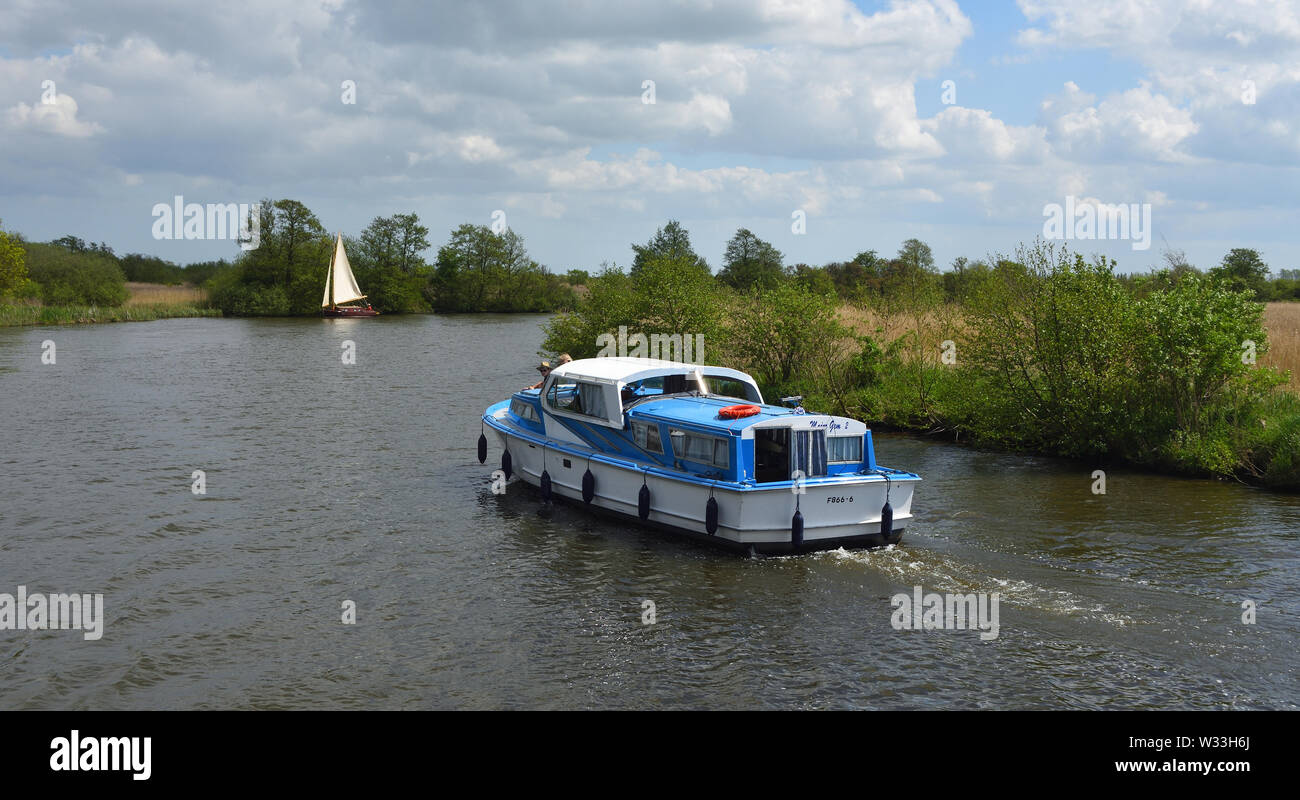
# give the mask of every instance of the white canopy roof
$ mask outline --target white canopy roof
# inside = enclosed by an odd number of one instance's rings
[[[646,379],[670,375],[692,375],[698,370],[701,374],[734,379],[756,386],[754,379],[744,372],[724,367],[692,364],[655,359],[623,357],[607,357],[572,361],[555,368],[551,374],[576,379],[580,378],[600,382],[610,382],[624,384]]]

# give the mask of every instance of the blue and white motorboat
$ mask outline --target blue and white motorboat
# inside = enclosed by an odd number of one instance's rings
[[[508,482],[514,476],[539,489],[545,502],[561,498],[735,549],[763,553],[787,553],[848,546],[879,546],[898,542],[910,520],[916,474],[877,465],[871,433],[862,421],[765,403],[753,377],[733,369],[650,359],[609,357],[574,361],[553,369],[539,389],[526,389],[487,409],[482,420],[502,448],[501,471]],[[486,434],[479,441],[479,462],[487,461]]]

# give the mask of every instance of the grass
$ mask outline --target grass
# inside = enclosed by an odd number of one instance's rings
[[[205,308],[206,294],[202,289],[191,286],[174,286],[129,282],[130,298],[121,306],[46,306],[35,303],[7,304],[0,305],[0,327],[78,324],[141,321],[189,317],[221,317],[221,310]]]
[[[1260,360],[1261,364],[1290,372],[1290,383],[1286,386],[1291,392],[1300,393],[1300,302],[1272,302],[1265,304],[1264,323],[1268,336],[1269,350]],[[883,344],[894,340],[913,330],[914,321],[898,314],[886,315],[874,309],[846,304],[839,308],[839,320],[856,334],[872,336]],[[931,334],[959,340],[962,329],[960,318],[940,319],[935,315],[929,315],[923,324]]]
[[[126,286],[131,293],[125,305],[130,306],[179,305],[201,305],[207,300],[207,292],[201,288],[190,285],[169,285],[133,282],[127,282]]]
[[[1288,388],[1292,391],[1300,393],[1300,302],[1271,302],[1266,305],[1264,318],[1269,340],[1269,351],[1259,360],[1263,364],[1290,371],[1291,376]]]
[[[16,305],[0,305],[0,327],[99,323],[141,321],[185,317],[221,317],[220,310],[203,308],[190,304],[173,304],[159,303],[148,305],[125,305],[118,307]]]

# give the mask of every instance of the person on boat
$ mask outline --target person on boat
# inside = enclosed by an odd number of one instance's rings
[[[528,389],[540,389],[553,368],[570,362],[572,359],[566,352],[557,358],[554,367],[548,360],[542,360],[537,368],[541,374],[541,378],[537,383],[525,388]]]

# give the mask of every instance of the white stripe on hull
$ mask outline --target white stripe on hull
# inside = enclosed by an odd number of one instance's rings
[[[638,518],[638,498],[643,478],[651,493],[649,521],[693,533],[706,534],[705,513],[711,485],[697,480],[674,479],[652,472],[645,473],[633,467],[615,465],[592,459],[589,465],[595,479],[593,505],[614,512]],[[804,521],[804,546],[826,540],[879,535],[881,514],[887,492],[884,480],[820,483],[805,483],[805,493],[798,498]],[[787,486],[765,490],[734,490],[721,483],[711,488],[719,506],[717,537],[743,547],[752,544],[782,545],[791,542],[791,523],[797,500]],[[560,452],[548,446],[545,453],[545,467],[550,476],[553,494],[582,502],[582,477],[588,466],[587,457]],[[500,444],[511,452],[513,471],[532,486],[539,486],[543,465],[543,446],[494,428]],[[889,491],[895,537],[899,536],[910,520],[913,480],[894,481]]]

